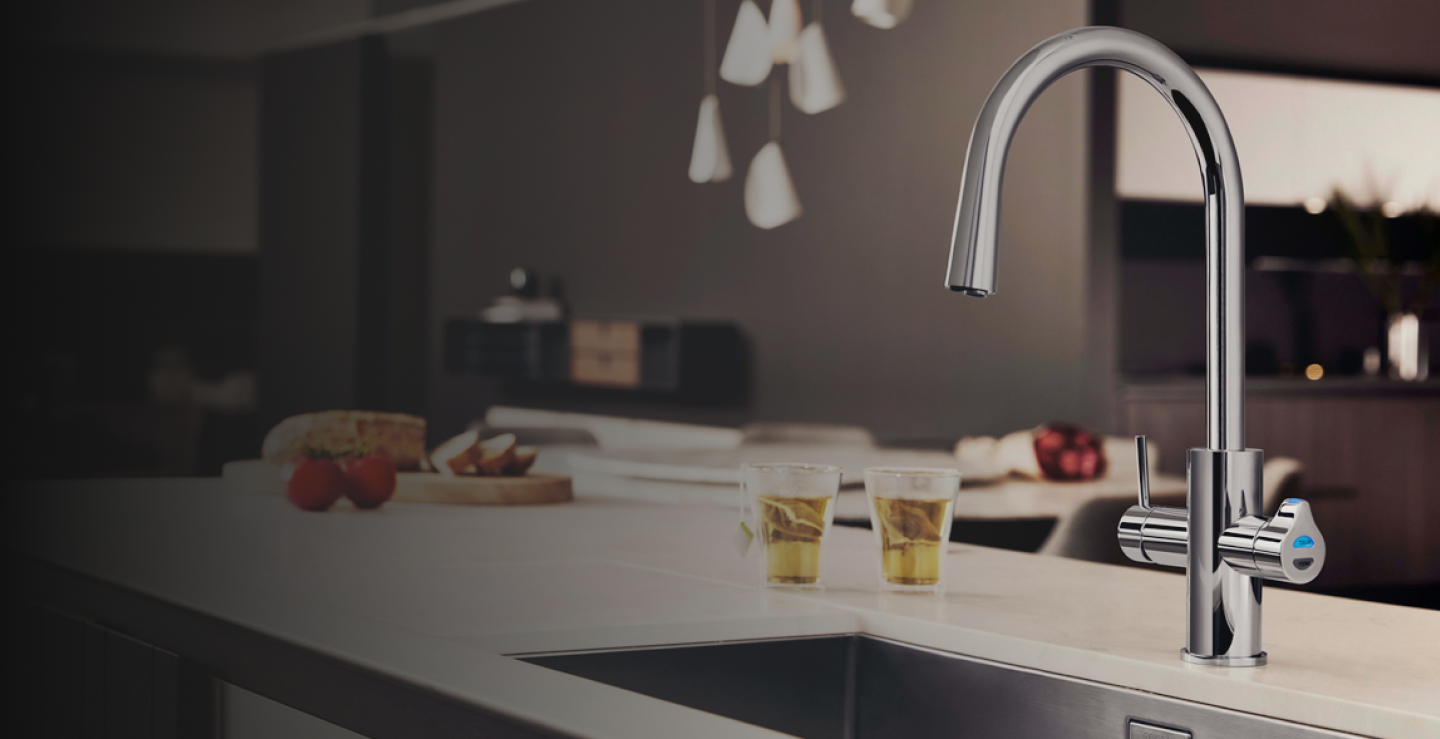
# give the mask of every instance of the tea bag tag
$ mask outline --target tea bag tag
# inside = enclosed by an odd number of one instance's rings
[[[741,520],[736,530],[732,539],[732,544],[739,555],[744,559],[754,539],[754,535],[747,523]]]
[[[747,522],[747,491],[742,477],[742,481],[738,488],[738,510],[739,524],[732,537],[732,545],[741,558],[745,557],[754,539],[754,534]]]

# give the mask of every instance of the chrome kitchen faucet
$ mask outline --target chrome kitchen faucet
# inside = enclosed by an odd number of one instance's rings
[[[1138,436],[1139,505],[1130,507],[1119,523],[1120,547],[1131,560],[1187,568],[1188,629],[1183,658],[1192,663],[1232,667],[1264,665],[1267,657],[1261,646],[1261,579],[1304,584],[1316,578],[1324,564],[1325,543],[1304,500],[1285,499],[1274,518],[1262,517],[1262,451],[1244,448],[1244,197],[1237,154],[1224,118],[1212,95],[1191,68],[1167,47],[1142,34],[1112,27],[1085,27],[1062,33],[1038,44],[1011,66],[991,92],[972,131],[961,188],[946,283],[951,290],[982,298],[996,292],[996,262],[1002,180],[1006,154],[1022,117],[1039,94],[1061,76],[1089,66],[1117,67],[1137,75],[1163,96],[1183,121],[1199,162],[1205,199],[1207,252],[1207,346],[1206,401],[1207,447],[1187,451],[1187,509],[1150,506],[1145,439]]]

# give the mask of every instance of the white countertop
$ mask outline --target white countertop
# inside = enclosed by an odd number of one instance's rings
[[[526,723],[590,737],[772,736],[776,734],[520,662],[500,655],[807,635],[864,633],[995,661],[1318,726],[1380,737],[1440,737],[1440,613],[1271,589],[1265,594],[1267,667],[1243,669],[1198,668],[1182,663],[1185,588],[1182,575],[953,545],[944,597],[882,594],[876,591],[873,536],[866,530],[836,528],[827,544],[825,593],[801,594],[758,588],[756,551],[743,562],[729,545],[737,520],[733,507],[668,505],[581,495],[571,504],[526,509],[392,504],[371,513],[340,506],[325,514],[301,513],[282,499],[229,492],[216,480],[32,483],[19,489],[25,504],[6,518],[9,548],[398,677]]]
[[[649,502],[703,504],[726,506],[737,504],[737,485],[699,481],[716,478],[713,469],[685,468],[683,462],[701,459],[712,465],[717,458],[738,465],[739,450],[688,451],[660,450],[605,453],[592,447],[548,447],[537,462],[535,470],[573,476],[577,488],[594,495]],[[955,519],[1014,519],[1065,518],[1094,500],[1134,500],[1138,489],[1133,469],[1125,472],[1112,469],[1109,475],[1092,481],[1056,483],[1008,476],[992,477],[976,484],[965,478],[953,509]],[[954,465],[953,456],[942,452],[907,452],[902,450],[830,449],[819,455],[811,448],[776,445],[751,451],[752,459],[791,460],[836,464],[861,469],[871,463],[892,466],[939,466]],[[835,521],[869,522],[869,504],[862,488],[849,484],[838,494]],[[1185,477],[1155,472],[1150,477],[1152,496],[1162,504],[1183,506],[1186,489]],[[595,462],[663,459],[665,464],[650,464],[655,470],[671,469],[672,479],[624,476],[607,470],[636,469],[634,463],[609,466]]]

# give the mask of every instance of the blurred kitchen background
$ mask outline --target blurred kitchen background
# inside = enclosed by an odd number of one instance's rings
[[[839,105],[805,113],[782,65],[754,87],[716,78],[745,13],[739,0],[123,0],[63,0],[35,6],[14,39],[24,135],[12,145],[19,194],[9,240],[11,472],[18,477],[216,475],[225,461],[256,456],[263,433],[288,414],[357,407],[425,415],[434,444],[501,405],[729,427],[767,421],[863,427],[883,446],[950,450],[959,439],[1067,421],[1115,436],[1146,432],[1163,450],[1160,472],[1183,474],[1183,448],[1203,444],[1204,228],[1194,154],[1165,102],[1129,76],[1094,70],[1062,79],[1027,114],[1007,164],[1000,293],[981,302],[948,293],[941,284],[969,131],[991,85],[1035,40],[1091,22],[1132,28],[1168,44],[1200,70],[1229,119],[1241,154],[1247,195],[1249,444],[1304,465],[1295,488],[1312,499],[1335,553],[1319,583],[1334,590],[1387,588],[1394,601],[1434,599],[1440,553],[1440,394],[1429,350],[1440,342],[1440,292],[1418,300],[1440,273],[1440,53],[1440,6],[1429,0],[1237,0],[799,1],[802,26],[822,18],[825,50],[844,91]],[[713,89],[732,173],[727,179],[697,148],[697,109]],[[784,150],[780,179],[747,185],[755,154],[773,140]],[[787,187],[797,202],[758,217],[746,188]],[[772,0],[745,1],[773,17]]]

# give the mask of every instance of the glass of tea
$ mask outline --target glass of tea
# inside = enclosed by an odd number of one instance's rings
[[[865,481],[872,525],[880,550],[880,581],[882,590],[927,593],[943,593],[944,554],[951,529],[954,502],[959,489],[961,475],[957,470],[940,468],[877,468],[866,468]]]
[[[742,484],[752,506],[761,552],[762,584],[771,587],[813,589],[822,587],[821,570],[822,542],[831,525],[841,478],[841,467],[792,463],[742,464]]]

